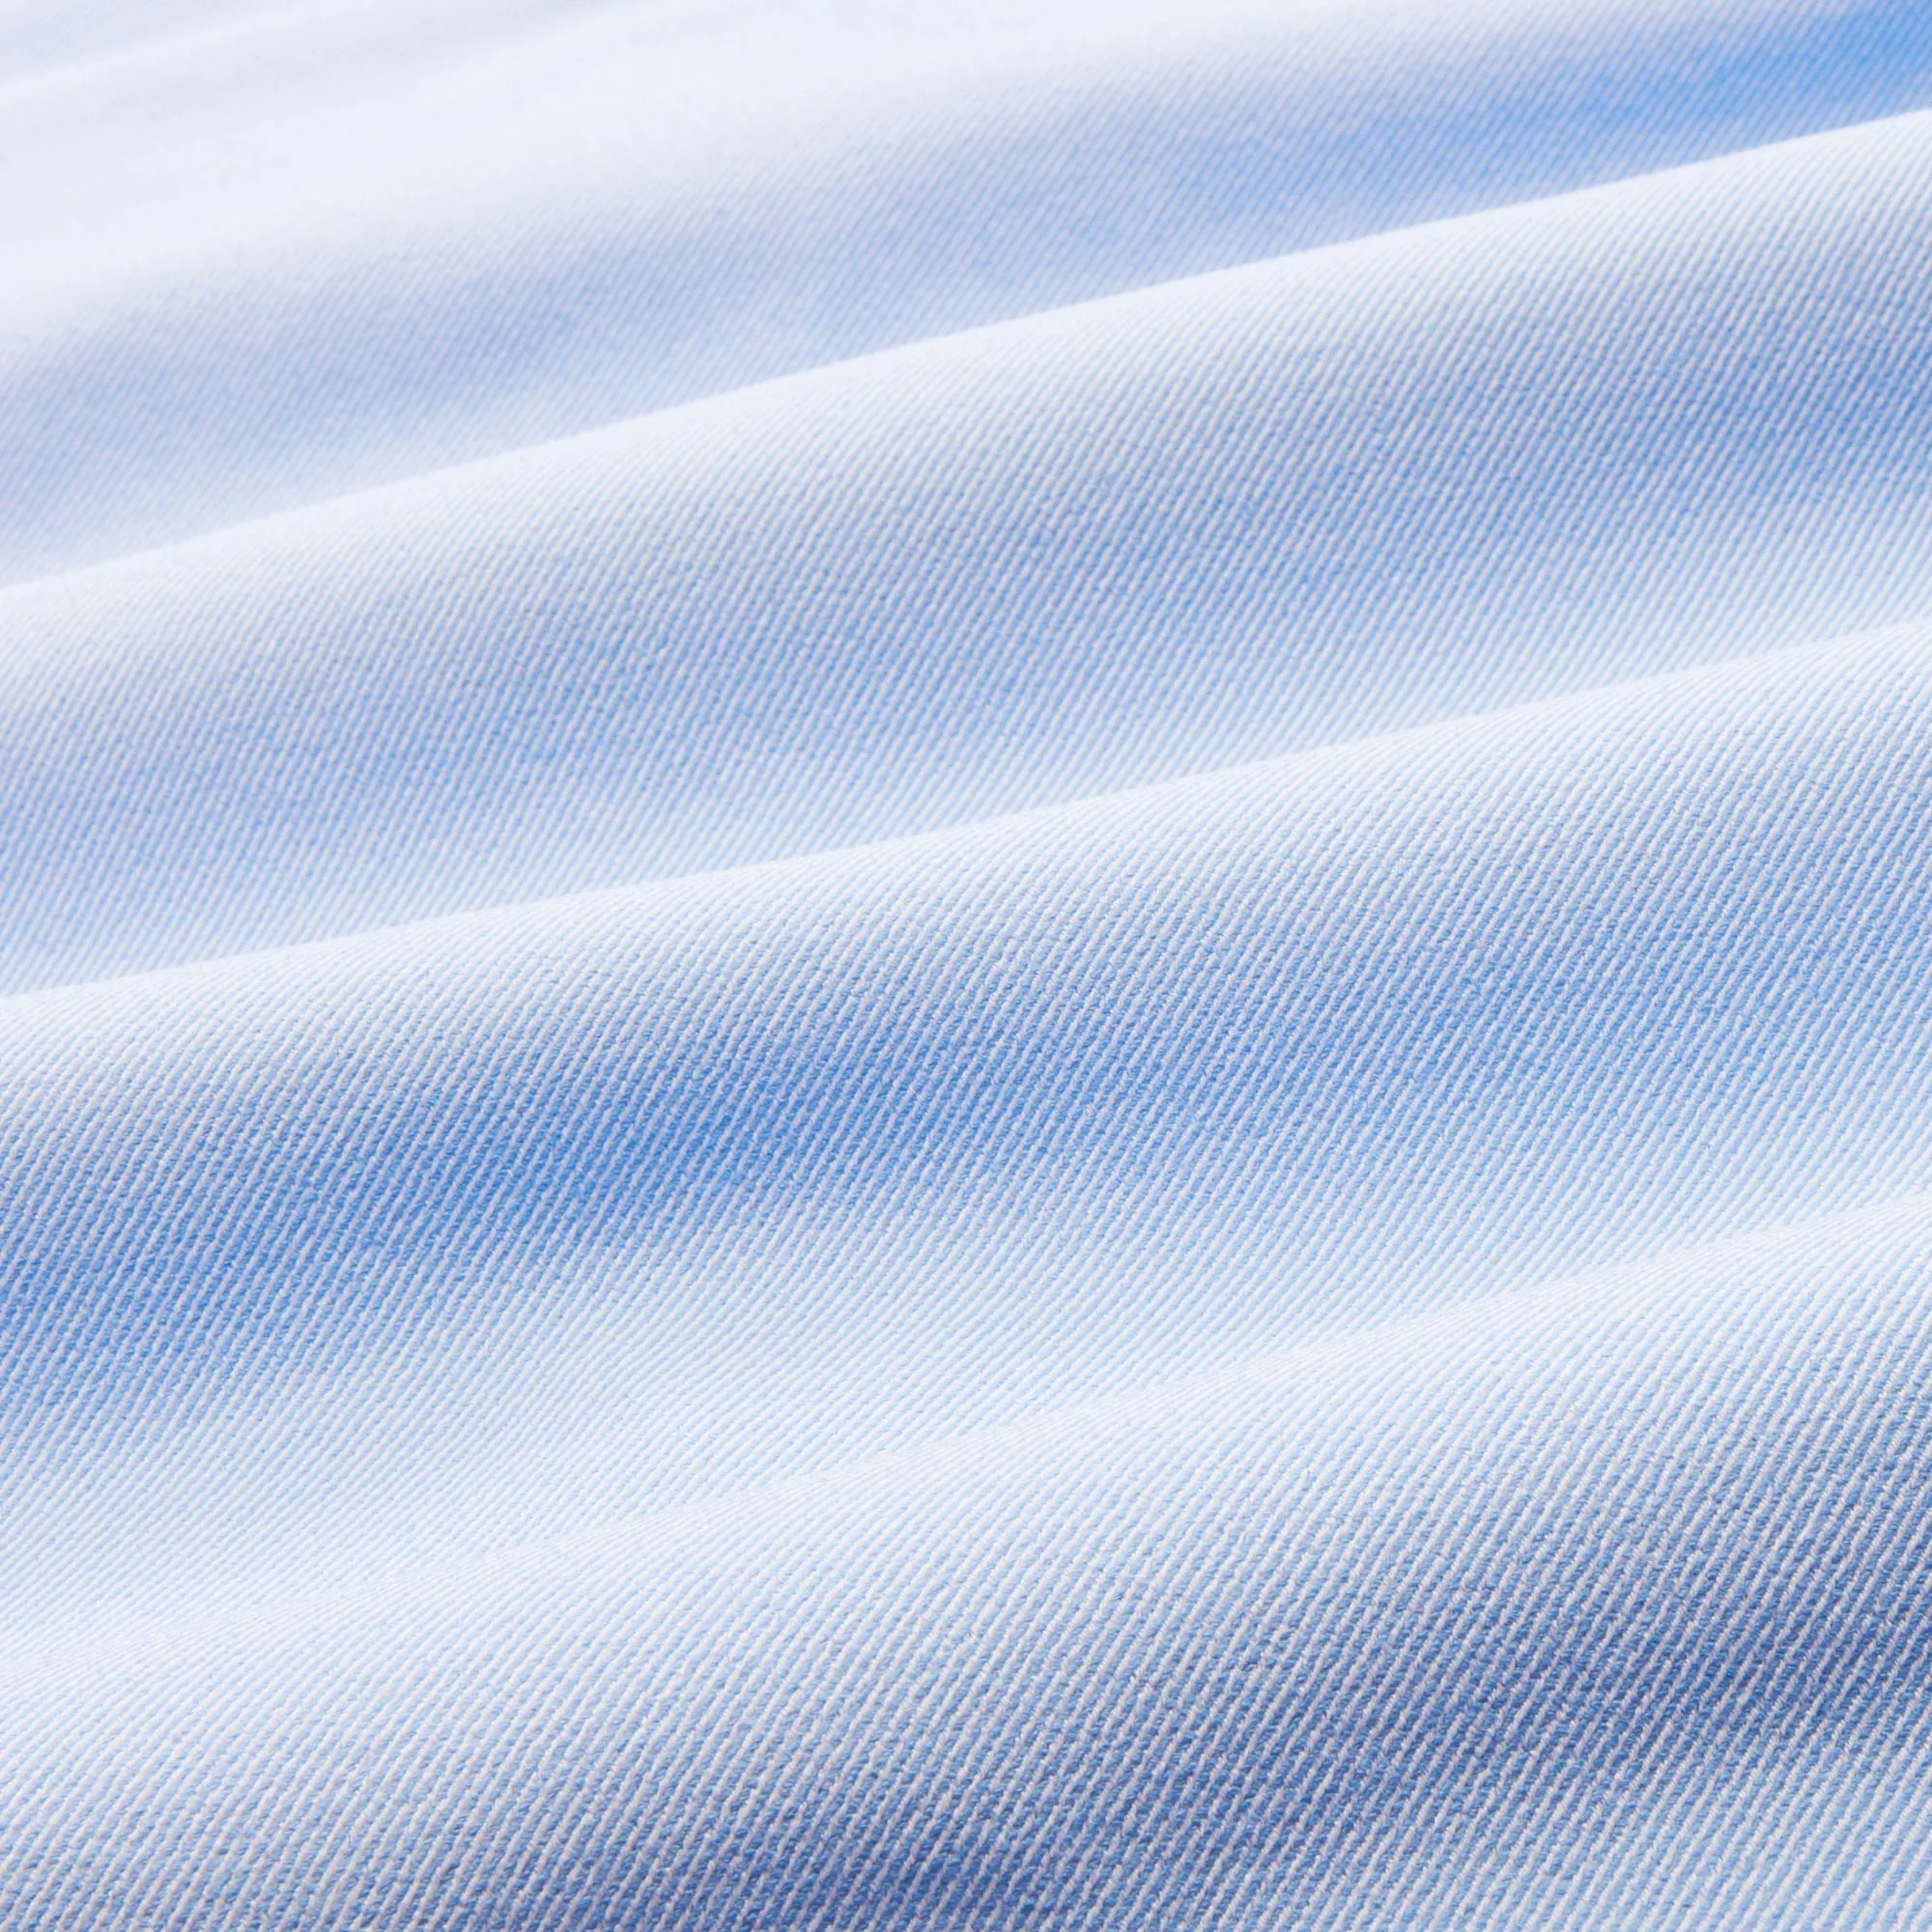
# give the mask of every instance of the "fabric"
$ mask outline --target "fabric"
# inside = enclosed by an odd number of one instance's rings
[[[1932,15],[1921,0],[1077,0],[1048,12],[1001,0],[5,0],[0,52],[0,1926],[24,1932],[1228,1932],[1932,1926]]]

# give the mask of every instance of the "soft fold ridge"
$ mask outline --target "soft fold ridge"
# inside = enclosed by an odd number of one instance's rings
[[[380,1555],[481,1547],[1220,1362],[1334,1326],[1927,1185],[1924,803],[1932,646],[1918,628],[1713,668],[920,840],[409,929],[0,1003],[0,1208],[13,1231],[11,1510],[66,1525],[18,1578],[15,1622],[127,1592],[243,1591],[260,1564],[343,1572]]]
[[[0,949],[0,985],[16,989],[917,831],[1729,655],[1912,618],[1932,608],[1920,463],[1929,391],[1912,325],[1926,278],[1932,118],[1916,116],[1654,179],[1299,257],[896,353],[0,595],[1,882],[14,910]]]
[[[338,2],[265,13],[105,61],[23,79],[0,96],[0,180],[12,263],[0,312],[0,424],[6,424],[0,580],[46,573],[295,504],[881,348],[1379,230],[1558,192],[1932,104],[1932,23],[1912,0],[1514,0],[1059,8],[1048,21],[1018,8],[531,5]]]
[[[1649,1914],[1713,1922],[1894,1924],[1925,1904],[1924,1515],[1901,1472],[1923,1464],[1928,1219],[1918,1200],[1460,1312],[1219,1381],[684,1518],[311,1628],[200,1646],[159,1679],[120,1669],[10,1696],[12,1893],[32,1913],[109,1923],[137,1897],[145,1924],[243,1923],[270,1899],[289,1926],[394,1915],[416,1925],[584,1923],[583,1899],[658,1925],[759,1926],[790,1919],[1139,1925],[1369,1922],[1627,1925]],[[1852,1827],[1886,1886],[1831,1856]],[[1817,1790],[1823,1753],[1835,1758],[1835,1799]]]

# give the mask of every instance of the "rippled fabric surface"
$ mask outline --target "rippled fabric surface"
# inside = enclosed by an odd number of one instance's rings
[[[6,0],[0,60],[0,1925],[22,1932],[1243,1932],[1932,1926],[1932,15],[1922,0],[1078,0],[1055,10],[924,0]]]

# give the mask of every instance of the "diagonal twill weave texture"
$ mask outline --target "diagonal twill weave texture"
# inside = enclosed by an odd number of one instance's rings
[[[1049,12],[998,0],[4,0],[0,35],[0,1918],[4,1932],[1730,1932],[1932,1929],[1932,15],[1921,0],[1080,0]]]

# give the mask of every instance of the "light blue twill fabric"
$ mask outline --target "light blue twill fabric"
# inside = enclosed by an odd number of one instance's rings
[[[0,1929],[27,1932],[1883,1932],[1932,1927],[1932,8],[1918,0],[3,0],[0,80]]]

